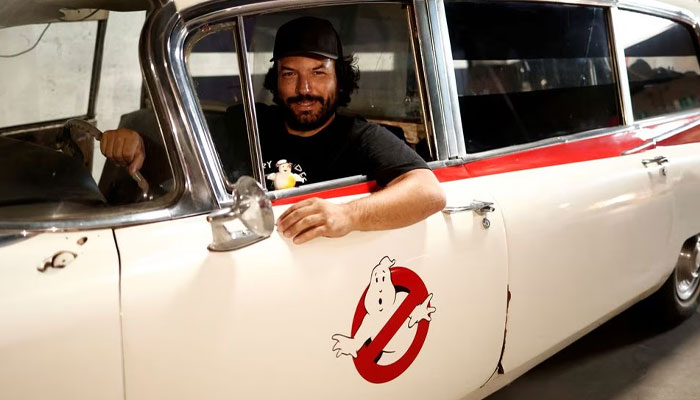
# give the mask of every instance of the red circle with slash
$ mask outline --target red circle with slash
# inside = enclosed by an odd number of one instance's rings
[[[369,344],[364,346],[357,352],[357,356],[354,360],[355,367],[361,376],[368,381],[374,383],[383,383],[393,380],[404,372],[412,363],[418,355],[427,336],[429,321],[423,320],[417,323],[417,330],[413,341],[406,352],[400,359],[389,365],[379,365],[375,362],[385,347],[403,324],[407,324],[407,319],[412,311],[427,298],[428,292],[423,282],[416,273],[405,267],[390,267],[391,278],[394,285],[408,289],[408,295],[387,323]],[[367,312],[364,306],[364,302],[369,286],[368,286],[363,293],[359,301],[353,320],[351,333],[354,338]]]

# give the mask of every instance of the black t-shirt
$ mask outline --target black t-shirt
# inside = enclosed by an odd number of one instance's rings
[[[416,169],[428,169],[426,162],[399,138],[382,126],[368,122],[362,118],[336,114],[332,124],[309,138],[289,134],[285,128],[282,111],[279,107],[256,104],[256,109],[266,181],[269,190],[281,189],[357,175],[367,175],[369,180],[376,180],[379,185],[384,186],[403,173]],[[227,112],[227,124],[229,134],[237,132],[238,139],[234,139],[237,144],[231,143],[226,150],[217,145],[220,154],[231,154],[236,161],[222,159],[224,166],[236,164],[250,160],[247,150],[247,139],[242,121],[242,110],[240,106],[231,106]]]

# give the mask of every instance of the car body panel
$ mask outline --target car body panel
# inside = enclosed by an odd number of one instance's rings
[[[421,397],[430,393],[442,398],[460,397],[484,384],[497,368],[504,336],[507,294],[505,231],[499,210],[488,214],[491,228],[482,227],[482,217],[468,211],[451,215],[435,214],[426,220],[396,231],[355,232],[338,239],[319,239],[299,247],[275,232],[270,238],[240,250],[220,253],[206,250],[212,233],[204,217],[116,230],[122,254],[122,286],[127,394],[129,399],[172,398],[191,398],[206,389],[209,398],[254,397],[324,397],[345,398],[395,396]],[[433,295],[431,302],[436,308],[425,342],[413,364],[401,375],[381,385],[368,382],[358,374],[349,355],[336,358],[331,335],[349,333],[354,314],[373,268],[386,255],[418,274]],[[490,196],[478,182],[453,182],[444,185],[450,199],[458,203],[477,195],[479,200],[490,201]],[[287,207],[274,207],[277,216]],[[154,243],[169,243],[168,247],[154,247]]]
[[[0,305],[0,396],[9,399],[33,399],[49,397],[56,399],[123,399],[122,358],[119,295],[119,261],[111,229],[69,233],[44,233],[26,238],[0,248],[0,291],[2,298]],[[55,257],[61,268],[48,266],[42,273],[45,263]]]

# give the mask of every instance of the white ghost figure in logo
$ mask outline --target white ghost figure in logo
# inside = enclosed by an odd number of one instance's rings
[[[267,179],[273,181],[275,189],[283,189],[295,187],[297,182],[303,183],[307,180],[305,178],[295,173],[291,173],[292,167],[292,163],[288,162],[284,158],[276,163],[276,167],[278,168],[278,172],[272,173],[266,176]]]
[[[350,337],[340,334],[336,334],[331,337],[335,342],[333,348],[337,357],[344,355],[349,355],[356,359],[358,350],[366,343],[374,339],[380,331],[387,323],[408,295],[406,291],[398,291],[392,282],[390,269],[396,262],[385,255],[372,271],[370,283],[364,301],[366,313],[354,337]],[[422,320],[430,321],[432,313],[437,309],[428,305],[434,294],[430,293],[422,303],[418,304],[408,317],[406,322],[396,333],[384,348],[377,362],[378,365],[388,365],[400,359],[406,352],[413,341],[416,333],[416,324]]]

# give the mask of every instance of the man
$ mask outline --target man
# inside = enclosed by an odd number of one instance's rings
[[[336,113],[337,107],[348,103],[358,78],[357,72],[351,64],[352,57],[343,57],[342,46],[338,35],[330,22],[315,17],[301,17],[284,24],[277,32],[273,53],[273,65],[265,80],[265,87],[272,91],[277,107],[258,106],[258,122],[261,134],[261,144],[267,176],[274,180],[275,169],[280,161],[294,165],[295,182],[310,183],[361,174],[376,180],[383,189],[368,196],[343,204],[338,204],[317,198],[303,200],[287,209],[277,220],[277,231],[299,244],[320,236],[339,237],[356,230],[364,231],[400,228],[417,222],[442,209],[445,204],[444,194],[436,178],[421,158],[388,130],[357,117],[342,116]],[[132,173],[141,168],[145,158],[143,141],[138,133],[123,129],[104,132],[101,149],[108,158],[129,168]]]

